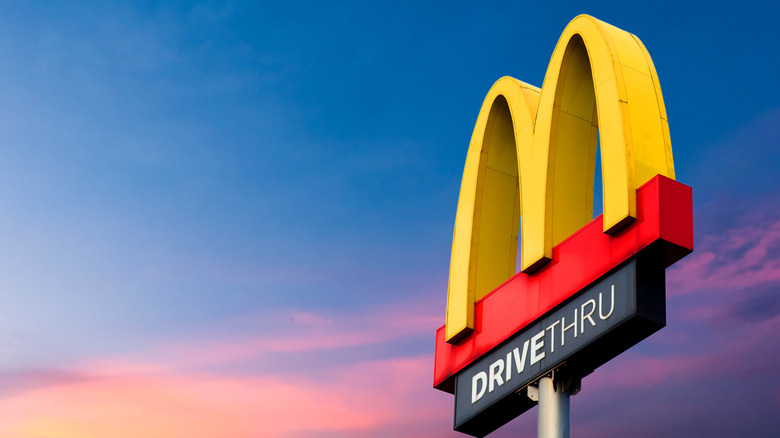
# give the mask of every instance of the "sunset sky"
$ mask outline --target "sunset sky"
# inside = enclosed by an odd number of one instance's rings
[[[566,23],[585,12],[639,36],[653,58],[664,93],[678,180],[694,188],[695,252],[667,271],[667,327],[588,376],[572,402],[573,437],[776,437],[780,426],[780,38],[777,33],[778,3],[747,1],[729,5],[710,2],[511,2],[450,0],[377,2],[24,2],[0,6],[0,426],[2,438],[166,438],[453,437],[453,396],[432,388],[434,331],[444,323],[449,258],[458,193],[468,144],[483,98],[495,80],[506,74],[540,87],[552,52]],[[536,408],[489,436],[500,438],[536,436]]]

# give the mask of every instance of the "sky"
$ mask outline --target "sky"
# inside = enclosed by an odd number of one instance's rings
[[[746,1],[730,5],[707,2],[513,2],[452,0],[404,2],[22,2],[0,5],[0,434],[13,438],[162,438],[453,437],[453,396],[432,388],[434,331],[443,324],[453,223],[466,151],[483,98],[494,81],[506,74],[540,87],[553,49],[566,23],[585,12],[639,36],[651,54],[660,79],[669,120],[677,179],[694,188],[695,251],[667,271],[667,327],[583,379],[582,391],[572,398],[572,435],[579,437],[625,436],[642,437],[775,436],[780,424],[780,193],[777,183],[780,167],[780,40],[776,32],[777,2]],[[491,438],[536,436],[535,408],[491,434]]]

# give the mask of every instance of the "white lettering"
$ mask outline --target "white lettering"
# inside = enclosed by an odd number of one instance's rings
[[[488,392],[492,392],[494,389],[494,384],[497,383],[500,387],[504,382],[501,376],[504,370],[504,363],[503,359],[499,359],[489,366],[489,387]]]
[[[544,338],[545,330],[539,331],[539,333],[532,337],[531,342],[532,347],[531,350],[531,366],[538,362],[545,357],[546,352],[542,351],[541,354],[538,354],[539,350],[544,350]]]
[[[518,375],[524,372],[530,349],[530,365],[535,365],[546,357],[545,342],[549,343],[551,353],[555,353],[556,326],[560,326],[561,347],[565,347],[566,332],[571,331],[575,339],[581,334],[585,333],[586,321],[590,322],[590,327],[596,327],[595,314],[598,306],[598,315],[601,320],[607,320],[615,311],[615,285],[611,285],[608,310],[604,301],[603,293],[599,293],[598,305],[595,298],[589,299],[573,309],[573,321],[567,325],[565,315],[553,322],[544,329],[524,341],[522,347],[517,346],[507,352],[505,358],[498,359],[489,366],[487,370],[476,373],[472,378],[471,404],[474,404],[487,394],[492,392],[511,380],[513,376],[513,367]],[[549,331],[549,340],[545,338]]]
[[[555,337],[554,333],[554,329],[556,325],[560,324],[560,321],[556,320],[555,323],[551,324],[546,330],[551,331],[551,335],[550,340],[551,340],[550,344],[551,348],[551,353],[554,353],[554,337]]]
[[[615,288],[614,283],[611,287],[611,301],[609,313],[606,315],[603,314],[602,303],[603,305],[602,297],[602,293],[599,294],[599,315],[602,320],[604,320],[610,317],[613,312],[615,303],[614,298],[615,292]]]
[[[526,340],[523,345],[522,356],[521,358],[519,348],[514,348],[513,352],[515,363],[516,369],[518,374],[523,373],[529,345],[529,340]]]
[[[565,332],[573,328],[574,337],[577,338],[577,314],[578,309],[576,307],[574,310],[574,321],[568,326],[566,326],[565,321],[565,315],[561,320],[562,329],[561,331],[561,335],[562,346],[566,345],[565,344]]]
[[[512,376],[511,369],[511,365],[512,353],[511,351],[507,353],[506,358],[506,362],[505,381],[507,382],[511,380]]]
[[[590,299],[582,304],[580,308],[580,333],[584,333],[584,322],[586,319],[589,320],[592,326],[595,326],[596,324],[591,316],[595,311],[596,307],[596,303],[594,299]],[[585,308],[589,304],[592,306],[589,312],[586,315]]]
[[[485,393],[487,386],[487,375],[485,371],[481,371],[473,376],[472,381],[472,396],[471,403],[473,404],[477,401],[482,398]],[[478,384],[481,380],[481,389],[477,389],[479,385]]]

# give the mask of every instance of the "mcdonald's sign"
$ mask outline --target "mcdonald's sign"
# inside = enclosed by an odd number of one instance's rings
[[[646,48],[636,36],[584,14],[568,23],[554,51],[541,89],[507,76],[499,79],[488,92],[478,116],[466,158],[455,223],[450,268],[445,325],[437,330],[433,386],[456,395],[455,429],[480,437],[536,404],[519,394],[534,380],[565,365],[585,375],[665,325],[664,269],[693,251],[692,196],[691,188],[676,181],[667,118],[656,71]],[[600,149],[604,214],[592,220],[596,155]],[[516,273],[518,245],[521,259],[520,272]]]

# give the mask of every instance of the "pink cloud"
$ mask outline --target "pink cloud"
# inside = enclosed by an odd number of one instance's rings
[[[678,295],[707,290],[743,289],[767,283],[780,281],[780,257],[772,252],[780,249],[780,218],[767,223],[753,223],[706,236],[693,254],[668,271],[669,293]]]
[[[168,363],[185,364],[189,366],[227,364],[251,360],[260,360],[264,357],[282,354],[328,352],[333,350],[374,346],[405,339],[425,339],[432,338],[438,325],[443,321],[443,315],[429,313],[432,306],[425,305],[417,306],[396,305],[365,313],[356,314],[334,313],[327,316],[317,313],[294,310],[240,317],[240,325],[252,326],[252,321],[261,320],[267,328],[257,331],[256,335],[231,335],[231,343],[219,338],[192,340],[176,343],[167,343],[156,348],[149,354],[155,358],[162,358]]]
[[[434,330],[443,322],[444,310],[429,299],[422,303],[402,303],[368,312],[315,312],[294,310],[241,316],[226,322],[221,329],[182,340],[161,342],[149,349],[122,357],[94,358],[48,376],[30,374],[31,383],[0,398],[0,435],[17,438],[124,437],[252,438],[257,437],[286,438],[462,436],[452,431],[452,396],[431,388],[432,354],[409,353],[409,347],[392,349],[392,345],[432,342]],[[672,336],[673,342],[664,344],[665,353],[648,356],[636,351],[629,352],[587,377],[583,391],[625,401],[625,395],[655,391],[668,385],[693,386],[739,377],[776,376],[780,357],[765,350],[780,328],[780,317],[774,316],[724,335],[724,330],[704,332],[703,338],[689,331]],[[695,253],[669,272],[670,290],[678,289],[677,300],[706,291],[719,300],[696,300],[699,305],[673,310],[690,322],[719,326],[723,304],[743,295],[733,293],[733,288],[770,284],[780,279],[780,263],[773,254],[780,243],[780,219],[763,226],[743,226],[705,237]],[[512,431],[511,436],[523,436],[510,425],[497,435]],[[682,408],[670,401],[668,412]],[[589,436],[600,436],[597,425]]]
[[[597,370],[584,380],[582,396],[589,403],[583,408],[593,416],[609,410],[623,419],[610,422],[594,421],[583,428],[582,436],[631,435],[640,436],[669,436],[679,432],[681,436],[772,436],[776,428],[759,427],[780,405],[773,394],[780,389],[780,350],[775,348],[780,330],[780,299],[776,293],[780,288],[780,211],[775,204],[768,203],[760,210],[749,210],[727,221],[736,225],[725,226],[722,220],[697,239],[695,252],[667,271],[668,311],[668,326],[661,332]]]
[[[670,355],[660,356],[646,356],[635,350],[626,353],[587,378],[587,386],[599,389],[619,387],[623,390],[630,390],[656,388],[674,384],[688,386],[696,383],[749,377],[778,375],[780,367],[780,351],[771,348],[780,330],[780,314],[772,318],[750,324],[745,324],[720,332],[708,331],[706,336],[691,339],[686,345],[676,345]]]
[[[163,436],[216,437],[285,436],[286,432],[335,429],[372,426],[377,422],[368,411],[357,409],[333,383],[325,384],[304,381],[297,385],[291,376],[286,379],[256,378],[232,378],[179,374],[121,374],[86,382],[32,391],[0,402],[1,435],[19,437],[55,436],[62,437],[76,436],[147,437]]]
[[[601,388],[618,387],[622,390],[631,391],[656,387],[677,377],[690,375],[697,370],[701,370],[708,361],[707,357],[676,357],[670,358],[648,357],[620,357],[614,365],[592,374],[586,381],[589,388]]]
[[[179,436],[193,438],[227,437],[231,438],[317,436],[329,431],[338,433],[363,432],[373,436],[396,436],[393,428],[434,423],[448,424],[451,406],[446,397],[428,389],[430,377],[430,356],[361,362],[331,371],[327,380],[315,379],[299,374],[240,376],[178,372],[147,364],[117,363],[110,365],[103,363],[87,364],[82,371],[93,374],[93,378],[85,381],[36,389],[0,401],[0,435],[21,438],[48,436],[65,437],[164,437]]]
[[[121,358],[100,358],[87,361],[72,367],[80,378],[47,384],[51,378],[0,399],[0,435],[17,438],[122,437],[254,438],[259,436],[286,438],[337,436],[434,436],[437,431],[449,436],[452,411],[452,396],[431,389],[432,355],[412,356],[400,354],[382,358],[366,358],[338,363],[312,362],[287,369],[265,370],[260,365],[253,371],[251,365],[271,356],[292,352],[307,353],[290,357],[294,361],[309,361],[313,350],[336,356],[343,347],[386,343],[400,338],[433,337],[433,318],[421,313],[400,312],[400,308],[378,311],[371,314],[328,318],[312,313],[293,313],[300,324],[293,332],[269,332],[247,339],[180,342]],[[222,368],[205,372],[195,368],[205,364],[220,364]],[[224,368],[249,365],[249,370],[240,373],[220,370]],[[371,321],[362,332],[354,329]],[[285,320],[289,313],[272,317]],[[160,355],[166,349],[170,354]]]

